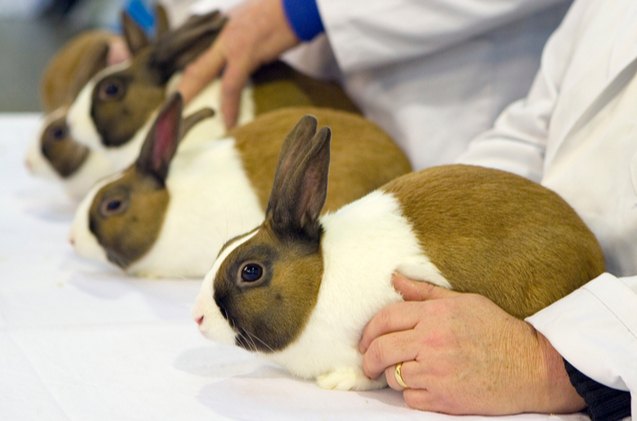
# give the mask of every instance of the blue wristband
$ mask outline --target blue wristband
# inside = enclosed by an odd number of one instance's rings
[[[125,6],[125,10],[129,15],[147,34],[152,35],[154,30],[155,22],[155,18],[153,12],[146,2],[141,0],[128,0]]]
[[[282,0],[283,9],[291,28],[299,39],[303,41],[309,41],[319,34],[325,31],[318,8],[316,0]]]

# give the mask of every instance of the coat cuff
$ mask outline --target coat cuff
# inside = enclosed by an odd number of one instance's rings
[[[283,7],[287,20],[295,34],[301,41],[309,41],[324,31],[323,23],[321,18],[316,0],[282,0]]]

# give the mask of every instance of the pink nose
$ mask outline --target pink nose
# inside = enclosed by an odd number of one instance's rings
[[[75,242],[74,237],[72,236],[70,237],[69,238],[69,243],[72,245],[70,246],[74,246]]]
[[[30,160],[28,159],[25,160],[25,165],[28,171],[33,171],[33,166]]]
[[[203,315],[195,319],[195,321],[199,326],[203,323],[204,317]]]

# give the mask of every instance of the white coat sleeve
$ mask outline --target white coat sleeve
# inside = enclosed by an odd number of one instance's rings
[[[561,356],[582,373],[593,380],[612,388],[631,392],[631,409],[633,416],[637,413],[637,276],[620,278],[605,273],[574,292],[527,319],[532,325],[548,339]]]
[[[474,139],[464,153],[458,158],[457,162],[496,168],[515,173],[538,182],[542,180],[544,158],[552,114],[560,94],[563,79],[572,51],[581,19],[585,12],[584,2],[576,2],[567,14],[563,22],[550,38],[544,49],[540,68],[527,97],[513,103],[502,112],[491,129]]]
[[[320,15],[327,35],[341,70],[346,72],[369,68],[425,56],[439,51],[548,8],[570,4],[569,0],[349,0],[317,0]]]

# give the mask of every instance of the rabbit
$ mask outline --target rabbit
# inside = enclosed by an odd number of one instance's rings
[[[382,308],[403,298],[391,286],[391,274],[396,272],[446,288],[485,295],[511,314],[521,318],[538,311],[604,271],[604,257],[596,239],[573,209],[554,192],[518,175],[483,167],[455,164],[433,167],[401,176],[365,196],[333,212],[321,215],[328,187],[331,129],[321,128],[310,141],[302,139],[282,152],[262,225],[226,242],[205,278],[193,308],[193,318],[205,337],[253,351],[280,365],[296,376],[314,380],[324,389],[367,390],[386,386],[384,379],[368,379],[362,371],[362,359],[357,346],[365,324]]]
[[[103,152],[95,151],[76,141],[70,134],[67,121],[68,106],[87,82],[98,72],[107,67],[110,43],[118,36],[107,31],[99,30],[90,30],[79,34],[60,49],[50,61],[42,75],[41,94],[44,111],[48,113],[44,118],[36,139],[27,150],[26,166],[34,175],[59,181],[69,196],[76,200],[80,200],[98,179],[114,172],[114,168]],[[166,11],[160,4],[155,9],[157,25],[157,37],[169,31]]]
[[[411,170],[410,165],[403,153],[382,130],[357,114],[322,108],[284,108],[260,115],[254,120],[229,132],[226,138],[205,142],[190,142],[191,131],[177,147],[182,102],[180,94],[174,93],[158,115],[135,163],[126,170],[95,186],[79,206],[71,230],[71,241],[77,254],[91,259],[111,262],[133,275],[149,277],[202,277],[209,269],[211,261],[226,240],[258,225],[263,218],[279,152],[288,131],[304,114],[313,114],[315,118],[305,117],[289,134],[283,148],[293,139],[308,140],[314,133],[316,118],[338,129],[339,135],[334,147],[330,188],[326,208],[335,209],[363,195],[393,178]]]
[[[96,73],[107,66],[106,58],[113,35],[103,31],[89,31],[68,42],[54,57],[42,76],[42,103],[48,113],[44,117],[38,134],[27,150],[26,166],[33,175],[61,182],[63,188],[72,198],[79,200],[97,180],[113,171],[110,161],[103,154],[77,142],[70,136],[66,118],[69,104],[83,85]]]
[[[87,55],[94,54],[95,50],[115,40],[118,36],[110,31],[99,30],[87,30],[74,37],[60,48],[48,62],[42,74],[40,85],[40,100],[44,111],[48,113],[53,111],[61,106],[66,105],[69,99],[69,92],[77,91],[77,74],[84,67]]]
[[[180,28],[151,44],[129,41],[133,55],[131,61],[105,70],[86,85],[70,109],[69,122],[71,133],[81,142],[92,148],[104,151],[119,170],[125,168],[136,158],[155,114],[169,94],[173,92],[181,77],[181,69],[213,41],[227,19],[216,12],[207,17],[194,16]],[[278,61],[264,66],[255,73],[249,86],[242,91],[239,125],[249,122],[257,115],[279,108],[301,105],[311,105],[341,109],[358,112],[357,108],[338,85],[332,82],[315,80],[297,72],[282,62]],[[220,80],[214,80],[187,105],[186,111],[190,112],[203,108],[218,109],[220,100]],[[219,116],[202,122],[206,127],[207,139],[219,138],[227,132]],[[129,19],[124,19],[127,38],[132,40],[144,37],[136,35],[142,31]]]
[[[184,66],[193,60],[212,42],[225,20],[217,10],[205,15],[195,15],[179,27],[165,33],[151,41],[143,30],[124,11],[121,15],[125,41],[132,56],[129,60],[109,67],[95,75],[83,88],[69,108],[68,123],[72,136],[88,147],[104,152],[118,170],[125,168],[134,161],[155,113],[165,99],[166,93],[176,82],[175,77]],[[194,109],[205,108],[193,103]]]

